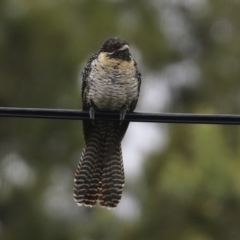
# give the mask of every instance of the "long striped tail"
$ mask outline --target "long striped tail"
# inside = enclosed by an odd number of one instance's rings
[[[124,128],[120,127],[119,122],[109,122],[99,121],[91,125],[91,131],[88,131],[88,136],[85,136],[86,146],[83,152],[75,174],[74,198],[78,205],[95,206],[98,201],[100,205],[109,208],[113,208],[117,206],[121,198],[124,181],[124,172],[121,147],[121,141],[128,125],[126,123]]]

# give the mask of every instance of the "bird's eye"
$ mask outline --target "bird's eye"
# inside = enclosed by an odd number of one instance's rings
[[[115,47],[111,47],[110,50],[112,52],[116,50]]]

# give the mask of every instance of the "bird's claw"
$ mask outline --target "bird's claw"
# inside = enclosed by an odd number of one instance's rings
[[[89,112],[91,122],[94,123],[95,115],[95,111],[94,107],[90,107]]]
[[[125,108],[121,110],[120,113],[120,126],[124,120],[126,115],[127,109],[125,109]]]

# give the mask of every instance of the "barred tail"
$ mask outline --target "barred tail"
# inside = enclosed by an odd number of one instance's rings
[[[102,172],[102,167],[101,162],[98,161],[98,137],[97,134],[95,140],[90,141],[83,151],[80,161],[76,170],[74,182],[75,182],[74,187],[74,198],[78,205],[92,206],[96,205],[97,201],[99,197],[99,182],[101,178]]]
[[[74,198],[78,205],[95,206],[98,201],[102,207],[112,208],[116,207],[121,199],[124,182],[124,173],[122,156],[121,145],[119,142],[116,146],[115,142],[116,136],[119,135],[116,126],[119,128],[119,123],[115,126],[116,123],[99,122],[99,124],[94,124],[91,135],[87,140],[87,144],[83,152],[75,174]]]
[[[101,184],[100,193],[99,197],[100,205],[109,208],[113,208],[117,206],[122,196],[122,192],[124,184],[124,173],[123,162],[122,158],[121,145],[119,144],[116,149],[111,156],[109,160],[104,163],[103,166]]]

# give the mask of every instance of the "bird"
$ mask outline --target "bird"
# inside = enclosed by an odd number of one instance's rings
[[[129,44],[124,40],[118,37],[111,37],[106,40],[100,48],[98,52],[92,55],[82,73],[82,109],[89,112],[90,120],[83,120],[83,132],[85,144],[79,163],[76,170],[74,181],[74,199],[79,206],[83,205],[88,207],[92,207],[98,204],[109,209],[116,208],[121,199],[125,180],[122,153],[121,142],[129,125],[129,121],[124,120],[127,112],[133,112],[137,104],[139,96],[141,83],[141,74],[138,69],[136,61],[132,57],[130,51]],[[119,121],[95,120],[95,113],[102,111],[115,112],[119,113]]]

